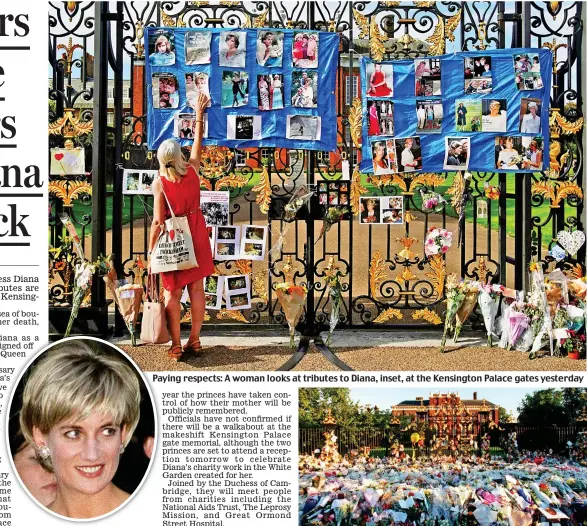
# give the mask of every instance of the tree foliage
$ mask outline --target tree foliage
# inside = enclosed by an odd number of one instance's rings
[[[561,426],[574,424],[577,418],[587,405],[587,394],[585,389],[577,388],[569,388],[557,389],[551,388],[549,389],[537,391],[531,394],[527,394],[518,407],[519,414],[518,418],[518,422],[523,425],[532,426],[548,426],[557,425]]]
[[[385,427],[389,425],[391,410],[382,410],[376,406],[372,407],[368,405],[362,406],[352,400],[350,394],[350,388],[304,388],[299,391],[299,427],[321,427],[329,409],[338,426],[351,429],[362,427]]]

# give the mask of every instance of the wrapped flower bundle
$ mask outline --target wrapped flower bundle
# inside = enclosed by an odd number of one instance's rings
[[[425,251],[425,255],[428,257],[438,254],[446,254],[451,246],[452,244],[452,233],[443,228],[435,227],[428,228],[424,245]]]
[[[333,225],[341,221],[344,215],[348,213],[349,211],[348,207],[330,206],[327,210],[324,217],[321,231],[318,237],[315,242],[315,244],[331,229]]]
[[[495,320],[499,306],[499,301],[500,295],[503,291],[503,287],[501,285],[479,284],[479,292],[478,301],[483,318],[487,334],[487,338],[488,346],[491,347],[493,343],[492,338],[494,334],[494,328]]]
[[[120,313],[130,334],[132,346],[136,346],[136,322],[141,309],[143,294],[143,286],[141,285],[132,283],[130,279],[116,279],[116,272],[112,267],[110,271],[104,278],[107,287],[114,299]]]
[[[295,329],[303,312],[304,307],[307,295],[307,288],[303,285],[296,285],[292,282],[278,283],[275,288],[276,295],[284,313],[284,315],[289,327],[290,337],[290,346],[294,346]]]
[[[476,306],[479,293],[478,288],[473,284],[471,284],[465,288],[465,296],[456,314],[456,321],[454,335],[454,342],[456,343],[459,335],[462,329],[463,324],[465,323]]]
[[[94,274],[99,273],[104,273],[108,270],[109,259],[100,256],[96,262],[91,262],[81,259],[76,266],[74,278],[74,286],[72,298],[72,307],[67,327],[63,337],[69,336],[73,327],[73,324],[79,313],[79,310],[84,301],[88,298],[90,293]]]
[[[445,323],[443,335],[440,348],[441,352],[445,352],[446,339],[449,331],[454,329],[457,313],[463,304],[469,293],[474,291],[476,301],[478,291],[473,282],[458,281],[453,273],[446,281],[446,293],[447,309],[445,317]]]
[[[442,211],[446,205],[446,201],[443,196],[436,192],[422,189],[421,188],[420,193],[422,200],[422,211],[425,213],[438,213]]]

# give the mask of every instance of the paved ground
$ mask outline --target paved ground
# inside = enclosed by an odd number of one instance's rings
[[[339,331],[333,343],[333,349],[340,358],[355,370],[382,371],[405,371],[414,370],[449,371],[586,371],[586,360],[575,361],[565,358],[546,357],[533,360],[527,359],[529,354],[481,345],[479,335],[465,335],[457,345],[447,345],[448,352],[441,354],[438,347],[439,339],[437,333],[423,334],[397,333],[354,333],[350,331]],[[291,353],[287,338],[280,335],[270,336],[237,336],[228,338],[202,335],[204,350],[200,357],[190,357],[178,364],[167,359],[167,346],[142,345],[132,348],[127,340],[116,341],[137,363],[144,371],[274,371],[290,357]],[[333,371],[338,370],[313,347],[295,370],[300,371]]]

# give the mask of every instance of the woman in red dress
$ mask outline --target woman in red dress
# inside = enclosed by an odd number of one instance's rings
[[[369,111],[368,109],[369,116],[369,122],[368,135],[381,135],[381,130],[379,122],[379,116],[377,110],[376,101],[369,101]]]
[[[168,357],[178,362],[185,352],[198,352],[201,348],[199,337],[205,313],[205,297],[202,279],[214,273],[214,266],[205,219],[200,207],[200,181],[198,175],[201,153],[203,130],[203,114],[210,98],[201,93],[195,101],[196,125],[194,135],[194,142],[188,163],[184,160],[180,145],[173,139],[166,140],[160,146],[157,153],[160,168],[159,175],[153,184],[154,200],[154,216],[151,228],[150,247],[152,251],[166,220],[170,215],[168,201],[176,216],[187,216],[198,266],[190,269],[161,273],[162,282],[165,292],[165,308],[167,323],[172,342],[171,347],[168,351]],[[182,348],[180,336],[180,301],[183,289],[187,286],[191,304],[192,324],[188,342]]]
[[[367,96],[378,97],[385,97],[392,96],[392,91],[387,84],[386,77],[385,73],[382,70],[382,64],[375,64],[374,71],[370,77],[369,82],[369,88],[367,92]]]

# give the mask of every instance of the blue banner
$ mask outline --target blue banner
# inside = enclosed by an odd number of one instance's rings
[[[285,29],[220,29],[160,28],[148,27],[145,34],[147,90],[148,149],[156,150],[163,140],[174,137],[183,145],[192,145],[195,126],[191,104],[201,90],[211,96],[211,105],[205,113],[204,145],[218,145],[237,148],[275,147],[332,151],[337,148],[336,80],[339,52],[339,35],[335,33]]]
[[[552,55],[549,50],[527,48],[477,51],[377,63],[363,57],[360,66],[363,114],[361,172],[378,175],[407,172],[435,172],[461,170],[497,172],[540,171],[549,168],[549,107],[552,73]]]

